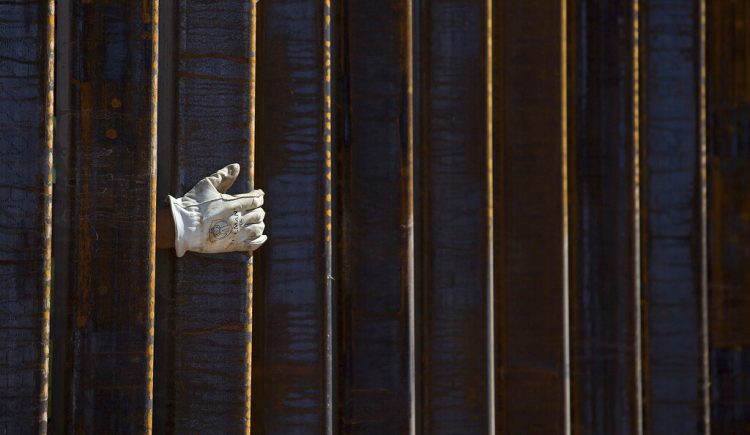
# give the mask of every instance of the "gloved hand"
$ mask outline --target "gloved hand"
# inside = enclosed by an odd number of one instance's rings
[[[240,171],[240,166],[235,163],[223,168],[212,175],[201,180],[186,194],[180,198],[168,197],[175,225],[175,249],[178,257],[182,257],[186,251],[205,253],[217,253],[239,251],[250,252],[258,248],[268,239],[263,233],[265,226],[263,222],[265,213],[262,208],[264,193],[261,189],[238,195],[224,194],[235,181]]]

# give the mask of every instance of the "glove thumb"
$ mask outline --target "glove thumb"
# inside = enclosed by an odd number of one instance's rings
[[[205,179],[220,193],[224,193],[233,185],[239,174],[240,170],[239,164],[235,163],[228,165],[209,176]]]

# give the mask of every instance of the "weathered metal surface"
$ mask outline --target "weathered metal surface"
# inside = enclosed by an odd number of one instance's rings
[[[709,271],[711,303],[710,317],[711,359],[711,427],[713,434],[750,433],[750,321],[750,209],[750,90],[750,3],[725,0],[707,1],[708,146],[709,246]]]
[[[422,414],[420,433],[479,433],[487,431],[492,411],[489,407],[488,358],[487,305],[488,248],[487,243],[488,191],[486,46],[487,42],[486,3],[482,1],[463,1],[441,0],[423,4],[421,29],[423,33],[421,90],[422,108],[419,120],[422,131],[420,149],[421,157],[423,238],[420,253],[423,262],[421,295],[422,355],[417,369],[421,374]]]
[[[257,51],[257,23],[258,13],[257,2],[254,2],[251,10],[250,25],[250,121],[250,152],[248,165],[249,179],[251,184],[250,188],[255,188],[254,182],[255,174],[255,158],[256,112],[255,108],[256,102]],[[247,342],[245,355],[249,366],[246,371],[245,388],[246,386],[246,410],[247,414],[245,431],[246,435],[250,435],[252,428],[252,417],[251,413],[252,409],[252,352],[253,284],[253,276],[254,272],[253,263],[251,258],[248,270],[249,288],[249,299],[246,307],[246,311],[248,319],[246,326],[246,330],[249,335],[249,341]]]
[[[566,304],[564,276],[563,191],[563,110],[562,42],[562,8],[566,2],[533,2],[514,0],[495,5],[494,28],[498,29],[493,43],[495,70],[494,136],[496,169],[495,184],[495,283],[497,290],[497,381],[498,401],[496,409],[498,430],[502,433],[564,433],[566,428],[565,341],[564,311]]]
[[[0,215],[2,219],[0,231],[0,341],[2,348],[0,355],[0,431],[4,433],[46,433],[47,415],[51,263],[52,126],[54,38],[54,3],[42,1],[36,2],[11,1],[0,4]]]
[[[52,296],[50,340],[50,358],[49,413],[48,429],[50,434],[60,435],[65,433],[67,389],[69,383],[66,366],[68,361],[67,352],[73,348],[68,343],[70,339],[68,299],[70,273],[76,266],[68,260],[73,240],[71,238],[72,212],[71,165],[74,161],[71,157],[74,150],[70,148],[72,119],[71,108],[72,87],[70,85],[70,70],[73,60],[71,55],[72,3],[67,1],[58,3],[55,12],[55,43],[56,47],[55,72],[55,82],[66,86],[58,85],[55,89],[55,108],[54,167],[55,180],[53,194],[53,250],[55,287]]]
[[[574,73],[571,100],[573,104],[571,140],[571,334],[572,411],[574,433],[621,434],[636,433],[639,396],[636,386],[635,311],[638,307],[634,300],[635,282],[633,176],[633,105],[632,14],[631,1],[592,0],[577,2],[572,17],[574,54],[570,58]]]
[[[177,10],[179,0],[160,0],[159,41],[158,111],[157,182],[157,209],[168,206],[163,202],[168,194],[179,196],[180,192],[177,184],[176,161],[176,125],[178,114],[176,98],[179,83],[176,72],[178,27]],[[178,260],[173,249],[157,250],[155,264],[156,269],[155,292],[155,311],[156,315],[155,332],[153,419],[153,432],[158,434],[173,433],[175,418],[174,381],[174,346],[175,296],[174,292],[175,266]]]
[[[267,231],[270,240],[256,254],[254,296],[253,393],[257,399],[253,401],[253,432],[261,434],[322,433],[331,431],[331,343],[327,331],[330,327],[330,254],[331,216],[325,216],[331,205],[329,186],[331,181],[330,162],[330,116],[326,117],[327,104],[325,32],[327,3],[294,0],[259,2],[258,29],[257,122],[256,183],[266,191]]]
[[[732,0],[503,1],[457,0],[316,1],[280,0],[260,3],[258,139],[258,186],[267,192],[269,243],[256,254],[256,334],[253,346],[253,433],[489,433],[518,433],[702,433],[750,432],[750,341],[748,284],[750,136],[750,5]],[[60,2],[58,84],[54,244],[55,260],[52,433],[150,433],[152,416],[156,93],[156,1]],[[45,432],[50,291],[53,2],[10,2],[0,4],[0,213],[6,220],[0,231],[0,339],[4,344],[0,398],[0,433]],[[254,119],[254,2],[168,0],[160,125],[161,193],[183,194],[200,178],[235,160],[244,167],[234,192],[252,187]],[[248,433],[250,426],[251,263],[246,255],[189,256],[180,260],[161,258],[156,433]]]
[[[334,346],[334,322],[337,317],[334,311],[333,278],[333,239],[334,235],[333,226],[334,221],[333,212],[333,184],[332,180],[333,172],[333,82],[332,78],[333,66],[333,17],[332,0],[324,0],[323,13],[323,94],[324,99],[323,116],[323,141],[324,161],[323,182],[324,206],[324,267],[325,277],[324,300],[324,326],[325,336],[324,343],[325,353],[324,357],[325,361],[324,375],[325,383],[325,434],[332,435],[337,432],[337,422],[334,416],[338,413],[334,406]]]
[[[700,203],[701,181],[699,169],[700,142],[699,137],[700,80],[699,75],[700,46],[698,1],[650,1],[641,18],[641,62],[642,116],[641,143],[642,273],[644,336],[644,430],[649,433],[693,433],[704,429],[701,331],[701,226]]]
[[[68,306],[71,336],[66,353],[68,371],[55,376],[67,376],[66,433],[123,433],[150,432],[153,358],[153,277],[155,214],[155,151],[156,69],[155,54],[157,13],[155,1],[94,2],[82,1],[72,4],[73,34],[71,82],[59,84],[71,88],[72,132],[70,162],[70,185],[72,205],[71,251],[57,256],[57,261],[69,262],[69,282],[56,282],[69,296]]]
[[[173,289],[161,288],[158,294],[169,294],[171,305],[163,315],[171,317],[159,332],[169,366],[162,374],[169,377],[158,384],[166,383],[163,401],[159,401],[157,411],[166,413],[164,429],[178,433],[244,433],[249,426],[249,313],[250,297],[249,258],[247,254],[203,255],[190,253],[174,262]],[[211,1],[178,1],[172,27],[174,72],[177,81],[173,99],[161,102],[174,110],[174,189],[171,194],[179,196],[191,189],[200,179],[233,162],[241,163],[241,174],[229,193],[249,191],[251,186],[251,32],[253,2]]]
[[[378,2],[350,0],[343,5],[344,14],[339,36],[342,50],[342,73],[346,78],[341,94],[343,109],[338,127],[343,131],[337,155],[343,163],[337,179],[339,183],[341,227],[340,246],[345,255],[340,256],[340,271],[337,275],[340,292],[340,365],[341,430],[345,433],[393,434],[410,432],[413,419],[413,399],[410,386],[413,376],[410,366],[413,355],[409,335],[410,301],[413,297],[412,202],[410,63],[408,23],[410,2],[405,0]]]

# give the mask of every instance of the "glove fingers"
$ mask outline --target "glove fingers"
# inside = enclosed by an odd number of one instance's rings
[[[261,223],[249,225],[244,229],[246,236],[245,241],[249,241],[259,238],[263,233],[265,228],[265,224],[261,222]]]
[[[250,251],[254,250],[261,246],[267,239],[267,235],[261,235],[261,236],[251,240],[252,239],[247,239],[243,242]]]
[[[238,163],[234,163],[224,167],[205,179],[220,193],[224,193],[232,186],[240,172],[240,167]]]
[[[256,224],[261,223],[264,219],[265,215],[265,211],[261,208],[257,208],[243,214],[242,218],[245,225]]]
[[[263,190],[259,189],[256,189],[249,192],[235,195],[232,195],[232,198],[256,198],[260,197],[260,198],[264,197],[265,194]]]
[[[253,191],[245,194],[235,195],[224,195],[224,199],[230,202],[230,206],[235,210],[239,210],[243,211],[256,209],[264,204],[263,191]]]

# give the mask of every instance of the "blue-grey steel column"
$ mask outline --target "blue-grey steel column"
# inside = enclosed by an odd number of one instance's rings
[[[0,386],[0,431],[7,433],[47,433],[48,371],[51,273],[52,185],[53,181],[52,156],[54,69],[54,1],[11,1],[0,4],[0,211],[3,222],[0,229],[0,333],[2,372]]]
[[[253,342],[253,432],[258,434],[331,433],[335,409],[332,405],[333,380],[330,375],[333,367],[331,333],[333,328],[331,258],[332,229],[331,164],[331,43],[326,41],[330,34],[330,3],[326,1],[279,0],[259,3],[258,31],[256,184],[266,191],[267,231],[270,240],[257,252],[255,260]]]
[[[574,75],[571,90],[571,189],[571,327],[572,426],[575,433],[638,434],[638,410],[641,398],[637,386],[636,311],[641,305],[635,303],[636,269],[634,230],[634,203],[633,42],[632,0],[575,2],[570,22],[573,28],[571,70]]]
[[[487,2],[482,0],[467,1],[439,0],[422,3],[420,12],[422,33],[419,83],[422,109],[418,116],[421,143],[415,145],[420,155],[422,244],[415,249],[422,256],[421,287],[418,291],[421,308],[421,356],[416,370],[421,373],[421,410],[420,433],[488,433],[493,411],[489,398],[492,393],[488,375],[489,367],[488,315],[489,231],[488,153],[487,98],[488,93],[487,66],[488,49]]]
[[[249,314],[250,297],[249,256],[243,253],[208,255],[189,253],[183,258],[175,260],[171,313],[169,336],[172,368],[169,380],[157,380],[170,383],[166,407],[173,417],[166,425],[177,433],[245,433],[249,424],[249,405],[248,388],[250,364],[248,352],[250,319]],[[173,109],[176,113],[174,128],[175,140],[173,169],[177,184],[172,195],[182,195],[201,179],[230,163],[241,163],[240,176],[228,193],[246,192],[251,189],[251,87],[251,50],[253,1],[183,1],[176,4],[174,58],[177,83]]]
[[[691,433],[704,431],[701,304],[701,242],[702,231],[700,207],[701,192],[699,123],[700,119],[700,57],[699,0],[687,1],[657,0],[640,9],[640,57],[640,148],[641,266],[643,311],[644,431],[648,433]]]
[[[340,42],[343,83],[339,129],[342,133],[337,154],[340,158],[339,175],[341,238],[338,274],[341,330],[340,345],[341,430],[346,433],[398,434],[412,431],[414,400],[411,390],[413,346],[409,338],[412,312],[410,305],[413,298],[413,201],[411,67],[410,0],[391,0],[384,2],[349,0],[344,3]]]

